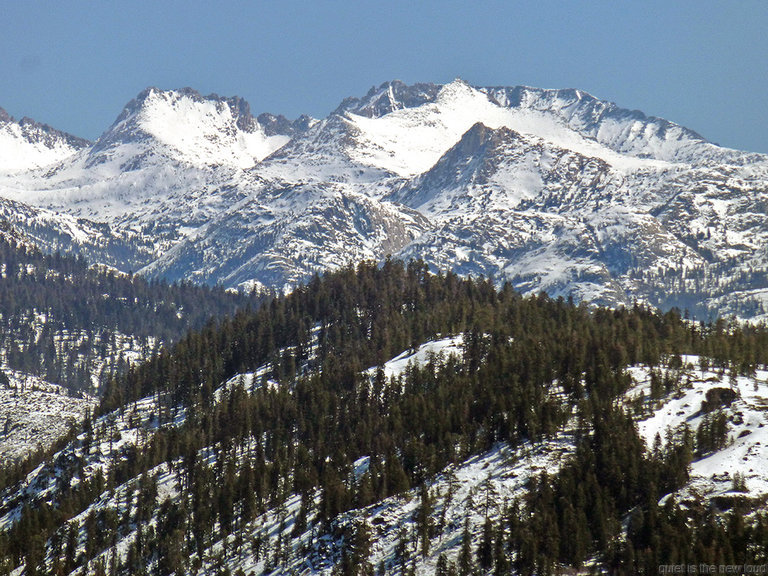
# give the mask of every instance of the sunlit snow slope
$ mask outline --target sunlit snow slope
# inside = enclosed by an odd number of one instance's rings
[[[203,96],[190,89],[165,91],[150,87],[127,105],[112,126],[92,145],[69,145],[73,151],[39,159],[22,171],[0,164],[0,197],[17,202],[25,217],[7,216],[9,221],[40,241],[43,248],[81,253],[88,259],[151,276],[245,288],[289,288],[319,272],[343,266],[357,259],[421,258],[432,268],[509,282],[525,293],[538,292],[613,305],[642,301],[665,308],[676,306],[702,318],[731,314],[745,318],[768,318],[768,219],[768,157],[722,148],[679,124],[620,107],[575,89],[554,90],[525,87],[473,87],[458,79],[445,85],[386,82],[359,98],[347,98],[325,118],[289,120],[267,114],[253,117],[244,99]],[[65,226],[50,221],[50,213],[70,219]],[[5,132],[19,132],[21,124],[9,123]],[[23,145],[41,146],[36,139]]]

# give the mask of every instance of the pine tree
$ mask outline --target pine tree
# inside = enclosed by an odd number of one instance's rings
[[[468,516],[465,520],[462,536],[461,545],[458,558],[458,576],[469,576],[473,574],[474,561],[472,551],[472,536],[470,530],[470,522]]]
[[[433,508],[432,499],[426,484],[422,483],[420,489],[420,503],[417,511],[416,522],[422,557],[426,557],[429,553],[431,539],[433,532]]]
[[[369,526],[364,519],[355,524],[353,528],[352,547],[351,559],[354,570],[353,574],[356,576],[373,576],[373,567],[370,562],[371,544],[371,536]]]
[[[400,569],[400,574],[404,576],[407,574],[408,564],[410,560],[410,556],[407,531],[405,527],[401,527],[398,533],[397,542],[395,550],[395,559]]]
[[[493,523],[489,517],[486,517],[483,528],[482,536],[477,549],[477,556],[479,565],[485,570],[491,569],[493,563],[494,537],[494,528]]]
[[[441,553],[438,557],[436,564],[434,576],[448,576],[448,562],[446,557],[444,553]]]

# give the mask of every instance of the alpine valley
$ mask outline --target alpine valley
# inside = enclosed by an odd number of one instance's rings
[[[212,575],[437,576],[677,573],[688,567],[768,567],[768,183],[768,156],[721,148],[682,126],[607,103],[580,91],[471,86],[458,79],[448,85],[385,83],[360,98],[347,98],[324,120],[252,114],[243,99],[148,88],[131,101],[95,143],[0,113],[0,576]]]
[[[25,119],[20,122],[0,113],[0,216],[47,251],[81,253],[88,261],[154,277],[234,287],[288,289],[318,273],[364,259],[421,258],[433,269],[506,281],[524,293],[545,292],[612,306],[640,301],[666,309],[675,306],[703,319],[732,315],[761,319],[768,294],[768,231],[766,224],[768,156],[722,148],[674,123],[617,107],[580,91],[498,87],[476,88],[458,80],[446,85],[386,83],[358,98],[348,98],[324,120],[302,117],[294,121],[268,114],[253,117],[243,99],[202,96],[190,89],[167,91],[149,88],[126,106],[112,126],[93,144]]]

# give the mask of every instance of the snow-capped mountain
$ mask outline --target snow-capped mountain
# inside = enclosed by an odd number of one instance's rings
[[[123,269],[138,269],[152,261],[184,236],[232,204],[243,192],[233,183],[250,167],[290,139],[285,133],[297,133],[308,121],[304,117],[293,124],[280,117],[263,115],[264,126],[251,115],[247,102],[238,98],[203,97],[193,90],[165,91],[149,88],[128,104],[110,128],[92,145],[52,166],[40,170],[4,175],[2,196],[50,211],[77,217],[85,228],[107,226],[111,244],[141,246],[134,250],[122,248],[117,251],[94,238],[87,230],[76,234],[72,249],[63,241],[63,248],[83,253],[92,260],[105,262]]]
[[[149,87],[128,104],[115,122],[88,153],[88,164],[93,165],[120,161],[120,171],[125,172],[141,167],[135,160],[143,160],[141,153],[157,156],[166,156],[176,161],[199,167],[218,166],[249,168],[289,141],[288,136],[276,130],[280,123],[276,119],[270,122],[271,134],[251,115],[248,103],[240,98],[221,98],[214,94],[204,98],[194,90],[164,91]],[[133,143],[138,149],[125,148]],[[285,126],[286,133],[291,130],[291,126]]]
[[[89,146],[88,141],[54,129],[47,125],[38,123],[26,117],[17,121],[7,113],[4,109],[0,108],[0,171],[17,171],[37,168],[58,162]]]
[[[768,295],[765,206],[767,198],[768,156],[721,148],[679,124],[621,108],[580,91],[509,87],[476,88],[458,80],[446,85],[385,83],[360,98],[347,98],[329,116],[318,121],[305,116],[294,121],[264,113],[254,118],[242,98],[202,97],[192,90],[165,91],[150,88],[131,101],[99,140],[43,168],[0,173],[0,196],[74,219],[73,240],[47,246],[80,252],[93,260],[148,274],[235,286],[283,287],[358,258],[421,257],[434,267],[510,281],[518,288],[615,304],[643,300],[665,307],[676,305],[706,316],[719,313],[761,317]],[[102,230],[97,242],[90,230]]]

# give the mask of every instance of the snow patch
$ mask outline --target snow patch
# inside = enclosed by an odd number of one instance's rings
[[[387,379],[397,376],[404,373],[409,364],[420,366],[424,365],[433,357],[442,356],[446,358],[451,355],[456,355],[461,356],[463,352],[464,335],[462,334],[457,336],[453,336],[427,342],[419,346],[418,349],[405,351],[385,363],[382,367],[384,374]],[[376,375],[379,367],[371,367],[366,370],[366,373],[372,376]]]

